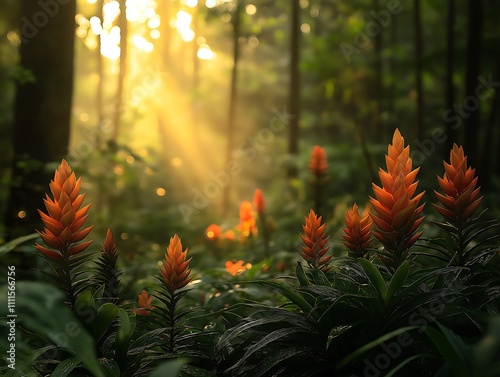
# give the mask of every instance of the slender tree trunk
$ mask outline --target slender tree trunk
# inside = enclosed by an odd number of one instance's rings
[[[118,81],[115,104],[114,121],[114,125],[112,137],[112,142],[117,143],[121,128],[121,118],[125,81],[127,66],[127,56],[128,22],[126,18],[126,0],[120,0],[120,13],[118,23],[120,30],[120,53],[119,68]]]
[[[492,100],[489,117],[486,126],[483,142],[483,150],[490,151],[499,150],[500,146],[498,140],[498,129],[495,135],[495,131],[498,127],[500,122],[500,90],[496,87]],[[480,169],[482,173],[481,178],[481,187],[484,192],[491,190],[492,179],[491,179],[495,172],[495,162],[496,164],[496,171],[499,172],[499,165],[500,159],[494,160],[496,156],[489,152],[482,154],[481,159]],[[496,71],[493,77],[493,81],[498,81],[500,77],[500,63],[498,61]]]
[[[53,173],[53,169],[46,169],[46,163],[59,162],[68,153],[73,84],[73,70],[76,0],[55,5],[50,11],[51,15],[41,10],[39,2],[31,0],[20,0],[21,34],[20,65],[32,73],[35,80],[23,84],[18,82],[14,110],[12,183],[5,221],[8,239],[31,232],[40,227],[40,222],[37,210],[43,206],[43,198]],[[44,27],[37,27],[43,22]]]
[[[455,98],[455,87],[453,82],[454,66],[455,44],[455,29],[456,7],[456,0],[448,0],[447,36],[446,65],[446,91],[445,110],[447,111],[453,109]],[[457,139],[456,135],[456,131],[452,128],[454,124],[450,122],[445,123],[447,136],[446,145],[446,149],[444,152],[444,158],[449,159],[449,153]]]
[[[373,117],[374,135],[374,139],[376,142],[380,142],[383,135],[381,113],[382,115],[382,86],[383,88],[382,79],[382,32],[383,26],[378,22],[377,22],[381,31],[375,35],[374,42],[374,65],[375,71],[373,95],[375,104]],[[378,13],[380,7],[379,4],[379,0],[373,0],[373,4],[374,11]]]
[[[416,98],[416,136],[419,140],[423,140],[425,132],[424,127],[424,102],[422,82],[422,56],[423,52],[422,35],[421,9],[420,4],[420,0],[414,0],[414,26],[415,56]]]
[[[480,66],[482,46],[483,10],[483,4],[482,0],[468,0],[468,7],[469,22],[468,27],[467,50],[467,60],[465,98],[476,98],[477,104],[471,105],[472,101],[463,104],[466,107],[468,103],[469,108],[465,108],[468,114],[465,123],[465,147],[469,162],[473,166],[477,167],[479,176],[481,176],[480,172],[481,168],[478,164],[479,160],[479,139],[478,135],[480,131],[480,104],[475,93],[478,85],[478,77],[480,73]]]
[[[398,17],[394,16],[391,21],[390,30],[391,33],[390,38],[390,43],[393,51],[389,60],[389,69],[391,80],[388,95],[388,111],[390,115],[391,123],[391,129],[392,125],[396,124],[398,117],[396,113],[396,108],[395,103],[397,92],[397,80],[394,78],[398,77],[396,72],[397,68],[396,60],[394,54],[395,49],[398,44],[398,31],[399,33],[398,24]]]
[[[96,96],[96,107],[98,120],[98,124],[101,125],[104,119],[103,102],[104,73],[103,64],[103,57],[101,53],[101,35],[99,35],[97,39],[98,42],[96,50],[97,72],[99,79],[97,87]],[[104,0],[99,0],[97,3],[97,9],[96,16],[100,18],[102,24],[103,16],[103,10]]]
[[[170,72],[171,66],[170,67],[171,43],[171,34],[172,30],[170,25],[169,20],[171,16],[170,7],[170,1],[158,1],[158,11],[161,18],[160,35],[160,42],[161,42],[159,47],[161,56],[160,59],[160,69],[164,71]]]
[[[238,1],[236,4],[236,8],[234,12],[233,23],[233,64],[230,88],[229,107],[227,129],[227,137],[226,162],[227,164],[232,159],[234,150],[236,109],[237,105],[237,91],[238,67],[240,52],[239,40],[241,23],[241,9],[243,8],[244,4]],[[224,187],[223,200],[223,215],[228,213],[230,202],[230,186],[231,182],[230,182]]]
[[[290,72],[289,110],[288,110],[294,117],[290,119],[289,126],[289,133],[288,152],[292,155],[298,155],[299,128],[300,108],[300,90],[299,51],[301,30],[300,29],[300,7],[299,0],[292,0],[292,7],[291,31],[290,62]],[[297,176],[297,168],[293,165],[288,171],[288,177],[292,178]]]

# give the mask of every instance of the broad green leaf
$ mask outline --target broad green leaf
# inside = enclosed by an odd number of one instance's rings
[[[470,377],[471,375],[467,366],[464,360],[457,350],[457,345],[453,344],[456,340],[450,339],[445,335],[429,325],[425,330],[426,334],[443,356],[453,370],[455,376],[460,377]]]
[[[386,288],[385,281],[378,269],[369,261],[363,258],[358,258],[359,263],[365,272],[374,287],[375,287],[381,298],[384,298],[386,295]]]
[[[94,320],[90,323],[88,327],[90,332],[93,336],[96,341],[99,341],[100,339],[109,327],[117,315],[118,313],[118,309],[115,304],[110,303],[106,303],[100,307]]]
[[[323,271],[316,269],[312,269],[311,272],[313,279],[313,280],[316,285],[327,286],[331,286],[331,285],[328,279]]]
[[[82,361],[88,370],[96,377],[104,377],[96,356],[93,339],[85,330],[70,308],[64,303],[65,297],[64,293],[51,285],[35,282],[18,282],[16,288],[16,312],[18,320],[29,317],[29,321],[23,322],[26,327],[35,333],[50,340],[59,346],[71,352]],[[0,288],[0,306],[7,308],[7,297],[6,286]]]
[[[187,362],[183,359],[174,359],[176,360],[171,360],[163,363],[150,374],[150,377],[178,377],[180,371],[182,366]]]
[[[74,357],[63,360],[61,363],[59,363],[51,375],[51,377],[65,377],[70,376],[72,372],[75,368],[82,367],[83,363],[77,357]]]
[[[34,239],[40,236],[36,233],[32,233],[34,234],[31,234],[14,239],[5,244],[0,246],[0,257],[15,249],[17,246],[23,243]]]
[[[135,317],[134,313],[131,319],[125,310],[120,308],[118,310],[118,314],[120,318],[120,326],[117,332],[115,342],[115,360],[120,366],[124,366],[126,363],[126,358],[130,339],[134,331],[135,327]]]
[[[303,269],[301,262],[297,262],[296,269],[296,276],[299,283],[299,286],[306,286],[310,285],[309,279],[307,277]]]
[[[394,274],[390,282],[386,292],[385,301],[388,302],[392,299],[395,294],[400,290],[408,276],[410,263],[406,259],[399,267]]]
[[[342,359],[337,365],[337,371],[357,359],[362,355],[368,351],[374,348],[392,338],[400,335],[404,333],[418,328],[418,326],[409,326],[407,327],[399,328],[384,335],[358,348],[358,349]]]

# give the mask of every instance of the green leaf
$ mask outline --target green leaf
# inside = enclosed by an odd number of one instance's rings
[[[34,233],[32,234],[31,234],[14,239],[5,244],[0,246],[0,257],[15,249],[18,245],[36,238],[39,237],[38,233]]]
[[[386,288],[385,281],[378,269],[369,261],[363,258],[358,258],[358,261],[361,266],[374,287],[382,299],[386,296]]]
[[[55,369],[51,375],[53,377],[65,377],[70,376],[70,375],[75,368],[81,367],[84,365],[83,364],[80,359],[76,357],[72,357],[62,361]]]
[[[302,296],[298,294],[293,290],[289,288],[285,285],[275,281],[255,281],[253,283],[267,287],[272,289],[277,292],[281,294],[302,310],[305,314],[311,314],[313,308]]]
[[[303,269],[301,262],[297,261],[296,272],[296,276],[299,283],[299,286],[306,286],[310,285],[309,279],[307,277]]]
[[[93,336],[96,341],[99,341],[111,324],[118,313],[118,307],[111,303],[106,303],[100,307],[94,320],[90,323],[88,327],[90,332]]]
[[[120,377],[121,375],[120,369],[116,362],[113,360],[104,358],[99,360],[99,362],[106,376],[107,377]]]
[[[187,362],[183,359],[174,359],[176,360],[171,360],[163,363],[150,374],[150,377],[176,377],[178,376],[182,366]]]
[[[96,356],[93,340],[83,327],[70,308],[64,304],[65,294],[53,286],[36,282],[18,282],[16,288],[16,313],[19,319],[30,319],[23,323],[27,328],[43,337],[48,338],[59,346],[71,352],[82,361],[88,370],[96,377],[104,377]],[[7,286],[0,287],[0,306],[7,309]]]
[[[459,346],[457,343],[457,336],[456,338],[448,336],[451,334],[455,335],[446,329],[446,333],[442,333],[445,328],[438,324],[442,332],[440,332],[429,325],[425,330],[426,334],[445,358],[449,365],[453,370],[456,377],[470,377],[471,374],[462,356],[458,350]]]
[[[313,279],[314,283],[317,285],[327,286],[331,286],[330,282],[329,281],[324,272],[315,268],[311,270],[311,272]]]
[[[394,274],[390,282],[386,292],[385,299],[386,302],[389,302],[398,291],[400,290],[408,276],[410,263],[406,259],[399,267]]]
[[[355,351],[350,354],[342,359],[337,365],[337,371],[357,359],[366,352],[374,348],[392,338],[404,333],[418,328],[418,326],[409,326],[407,327],[399,328],[384,335],[362,346]]]
[[[399,364],[385,375],[384,377],[391,377],[396,376],[396,373],[405,366],[412,361],[418,358],[422,357],[422,355],[415,355],[408,358]]]
[[[126,358],[130,339],[134,331],[135,327],[135,315],[131,318],[124,309],[118,308],[118,314],[120,318],[120,326],[117,332],[115,342],[115,361],[122,367],[126,365]]]

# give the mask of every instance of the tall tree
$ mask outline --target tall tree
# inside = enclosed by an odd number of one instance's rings
[[[375,141],[380,142],[383,136],[382,124],[382,120],[381,116],[382,112],[382,51],[382,32],[383,26],[378,20],[377,22],[380,31],[375,35],[374,42],[374,77],[373,96],[375,104],[374,108],[373,121]],[[378,13],[380,7],[379,0],[373,0],[373,5],[374,11]]]
[[[118,25],[120,29],[120,53],[119,68],[118,81],[115,104],[114,121],[114,125],[112,139],[116,144],[121,127],[121,117],[122,113],[121,111],[123,100],[126,73],[127,71],[127,57],[128,51],[127,47],[128,37],[128,22],[126,16],[126,0],[119,0],[120,8],[120,12],[118,20]]]
[[[445,79],[446,83],[445,106],[446,111],[453,108],[455,97],[455,88],[453,80],[454,68],[455,42],[455,30],[456,8],[456,0],[448,0],[447,21],[447,37],[446,60],[446,75]],[[453,123],[448,121],[445,125],[446,127],[447,141],[444,159],[449,157],[449,152],[452,148],[456,140],[456,133],[453,128]]]
[[[422,56],[423,52],[422,33],[421,8],[420,0],[414,0],[414,33],[415,55],[415,81],[416,95],[416,136],[419,140],[423,140],[424,136],[424,102],[422,80],[422,69],[423,71]]]
[[[478,164],[479,160],[479,142],[480,122],[479,124],[480,107],[479,100],[476,95],[476,89],[479,83],[477,78],[480,74],[480,67],[482,48],[483,10],[483,4],[482,0],[468,0],[468,29],[467,44],[465,90],[465,98],[476,99],[474,103],[467,101],[463,104],[468,114],[465,123],[465,146],[471,166],[477,166],[479,178],[481,176],[480,172],[481,168]]]
[[[241,25],[241,13],[244,6],[243,1],[237,1],[232,20],[233,30],[233,65],[231,77],[229,104],[227,131],[226,164],[232,159],[232,157],[234,150],[236,110],[237,104],[237,90],[238,70],[238,66],[240,55],[240,50],[239,41]],[[230,199],[230,181],[224,188],[223,199],[223,213],[226,214],[229,209]]]
[[[103,57],[101,53],[101,35],[98,35],[97,42],[96,54],[97,68],[97,72],[99,79],[96,92],[96,105],[98,121],[98,124],[102,124],[104,119],[103,102],[104,73],[103,66]],[[96,15],[102,22],[103,18],[103,12],[104,0],[98,0],[96,4],[97,4],[97,8]]]
[[[299,129],[300,107],[300,84],[299,57],[300,37],[301,33],[300,26],[300,0],[292,0],[292,7],[291,31],[290,50],[290,62],[289,75],[290,79],[289,88],[289,108],[287,111],[293,115],[289,122],[288,154],[294,155],[298,154]],[[297,168],[293,166],[288,169],[288,177],[292,178],[297,176]]]
[[[56,1],[41,7],[41,2],[30,0],[20,0],[21,36],[20,65],[32,73],[34,79],[30,82],[18,84],[14,109],[14,119],[12,181],[9,202],[5,218],[5,223],[9,238],[31,231],[40,224],[37,209],[43,206],[42,198],[52,175],[51,169],[46,169],[46,163],[58,161],[66,155],[69,141],[73,83],[73,67],[76,0],[65,1],[63,5]]]

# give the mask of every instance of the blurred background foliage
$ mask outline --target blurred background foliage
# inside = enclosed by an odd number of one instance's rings
[[[302,0],[298,1],[237,0],[77,0],[75,11],[57,2],[57,17],[47,17],[49,24],[58,17],[73,20],[68,27],[74,30],[74,46],[43,46],[44,27],[31,38],[29,24],[36,26],[36,12],[53,12],[30,1],[0,0],[0,129],[2,133],[0,161],[0,210],[3,220],[0,234],[3,242],[32,232],[40,224],[35,208],[41,208],[50,177],[61,158],[66,157],[81,179],[87,203],[92,203],[88,224],[96,224],[91,236],[100,243],[107,227],[113,228],[124,264],[136,281],[133,292],[138,293],[162,256],[169,237],[176,232],[190,249],[195,269],[225,273],[224,262],[238,258],[255,265],[247,273],[279,272],[294,266],[303,217],[314,204],[313,179],[307,167],[313,145],[325,146],[329,164],[328,180],[324,183],[322,213],[330,229],[334,253],[344,252],[339,237],[346,209],[356,201],[363,209],[394,129],[399,128],[412,148],[415,165],[421,165],[420,188],[427,190],[426,202],[433,202],[432,192],[437,186],[434,175],[442,172],[442,158],[448,158],[450,142],[463,143],[472,164],[477,168],[490,213],[499,213],[500,140],[497,80],[500,30],[496,18],[500,4],[492,1],[452,0],[440,2]],[[28,123],[19,123],[20,113],[38,114],[37,104],[16,97],[16,89],[42,82],[35,69],[22,64],[23,53],[36,46],[40,48],[70,49],[74,71],[69,121],[49,118],[40,120],[42,135],[71,131],[63,151],[40,157],[37,151],[57,142],[54,138],[36,141]],[[271,260],[263,261],[262,223],[256,236],[244,237],[237,231],[239,203],[252,198],[255,188],[261,188],[265,196]],[[459,115],[465,100],[484,80],[494,82],[476,110]],[[236,236],[207,239],[206,228],[214,222],[224,231],[233,230]],[[28,183],[21,174],[39,170],[47,173],[41,181]],[[28,209],[15,195],[29,187],[25,195],[37,201]],[[292,132],[289,120],[297,118],[301,133]],[[298,51],[298,75],[293,69],[293,50]],[[37,59],[35,67],[51,64]],[[7,258],[23,259],[12,252]],[[59,107],[57,94],[52,106]],[[432,220],[430,205],[425,212]],[[34,265],[23,262],[28,271]],[[426,229],[430,239],[435,231]],[[289,146],[297,142],[297,152]],[[53,71],[62,68],[52,63]]]

